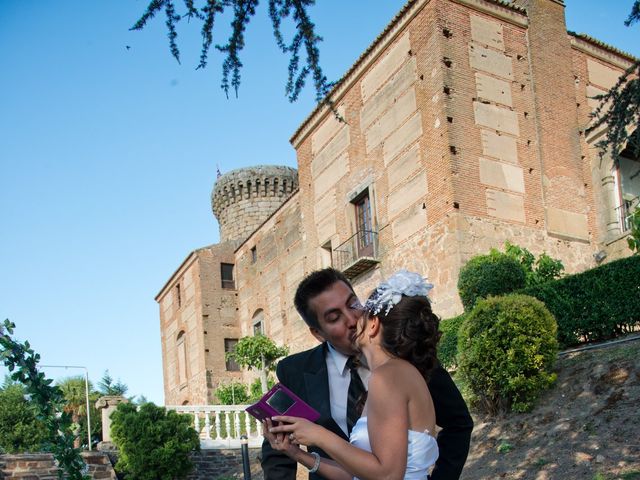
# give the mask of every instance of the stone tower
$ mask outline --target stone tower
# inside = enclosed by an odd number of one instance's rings
[[[236,242],[240,243],[252,233],[275,211],[285,202],[298,187],[298,179],[297,170],[291,167],[266,165],[238,169],[230,171],[219,177],[214,186],[211,197],[212,210],[219,223],[220,229],[220,242]]]

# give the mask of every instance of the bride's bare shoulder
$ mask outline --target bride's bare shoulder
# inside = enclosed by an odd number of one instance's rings
[[[409,363],[399,359],[392,359],[377,368],[372,372],[370,383],[370,389],[372,382],[374,388],[377,386],[388,388],[390,386],[401,384],[401,383],[412,382],[416,380],[416,374],[419,378],[420,375],[416,368]]]

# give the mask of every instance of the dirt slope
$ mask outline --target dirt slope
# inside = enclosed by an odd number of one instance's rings
[[[475,426],[470,453],[462,478],[466,480],[493,479],[586,479],[591,480],[640,479],[640,339],[625,343],[569,354],[561,357],[556,365],[558,380],[555,387],[542,396],[533,412],[525,414],[511,414],[497,418],[474,413]]]

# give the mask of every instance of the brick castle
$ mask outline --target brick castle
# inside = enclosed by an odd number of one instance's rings
[[[626,255],[626,214],[640,195],[640,161],[624,153],[618,158],[600,154],[595,146],[604,130],[586,133],[597,103],[592,97],[609,89],[634,59],[627,54],[587,36],[567,33],[562,0],[410,0],[336,85],[331,95],[345,121],[340,123],[327,108],[315,108],[290,139],[297,153],[298,167],[261,166],[231,171],[217,179],[212,195],[212,209],[220,224],[220,243],[192,251],[157,294],[161,323],[165,405],[215,403],[213,391],[221,382],[248,377],[223,355],[242,337],[262,332],[294,352],[316,344],[291,302],[298,282],[312,270],[332,265],[351,278],[357,293],[364,297],[380,279],[402,267],[421,272],[435,284],[433,309],[445,319],[463,311],[456,290],[458,271],[469,258],[510,241],[538,254],[543,251],[562,260],[568,272],[578,272]]]

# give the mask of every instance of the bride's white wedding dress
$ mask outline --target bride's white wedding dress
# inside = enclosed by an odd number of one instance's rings
[[[426,480],[430,469],[434,465],[438,457],[438,446],[435,438],[427,432],[423,432],[408,430],[408,452],[407,465],[404,480]],[[353,428],[350,437],[350,443],[357,447],[370,452],[371,448],[369,438],[367,424],[367,417],[360,417]]]

